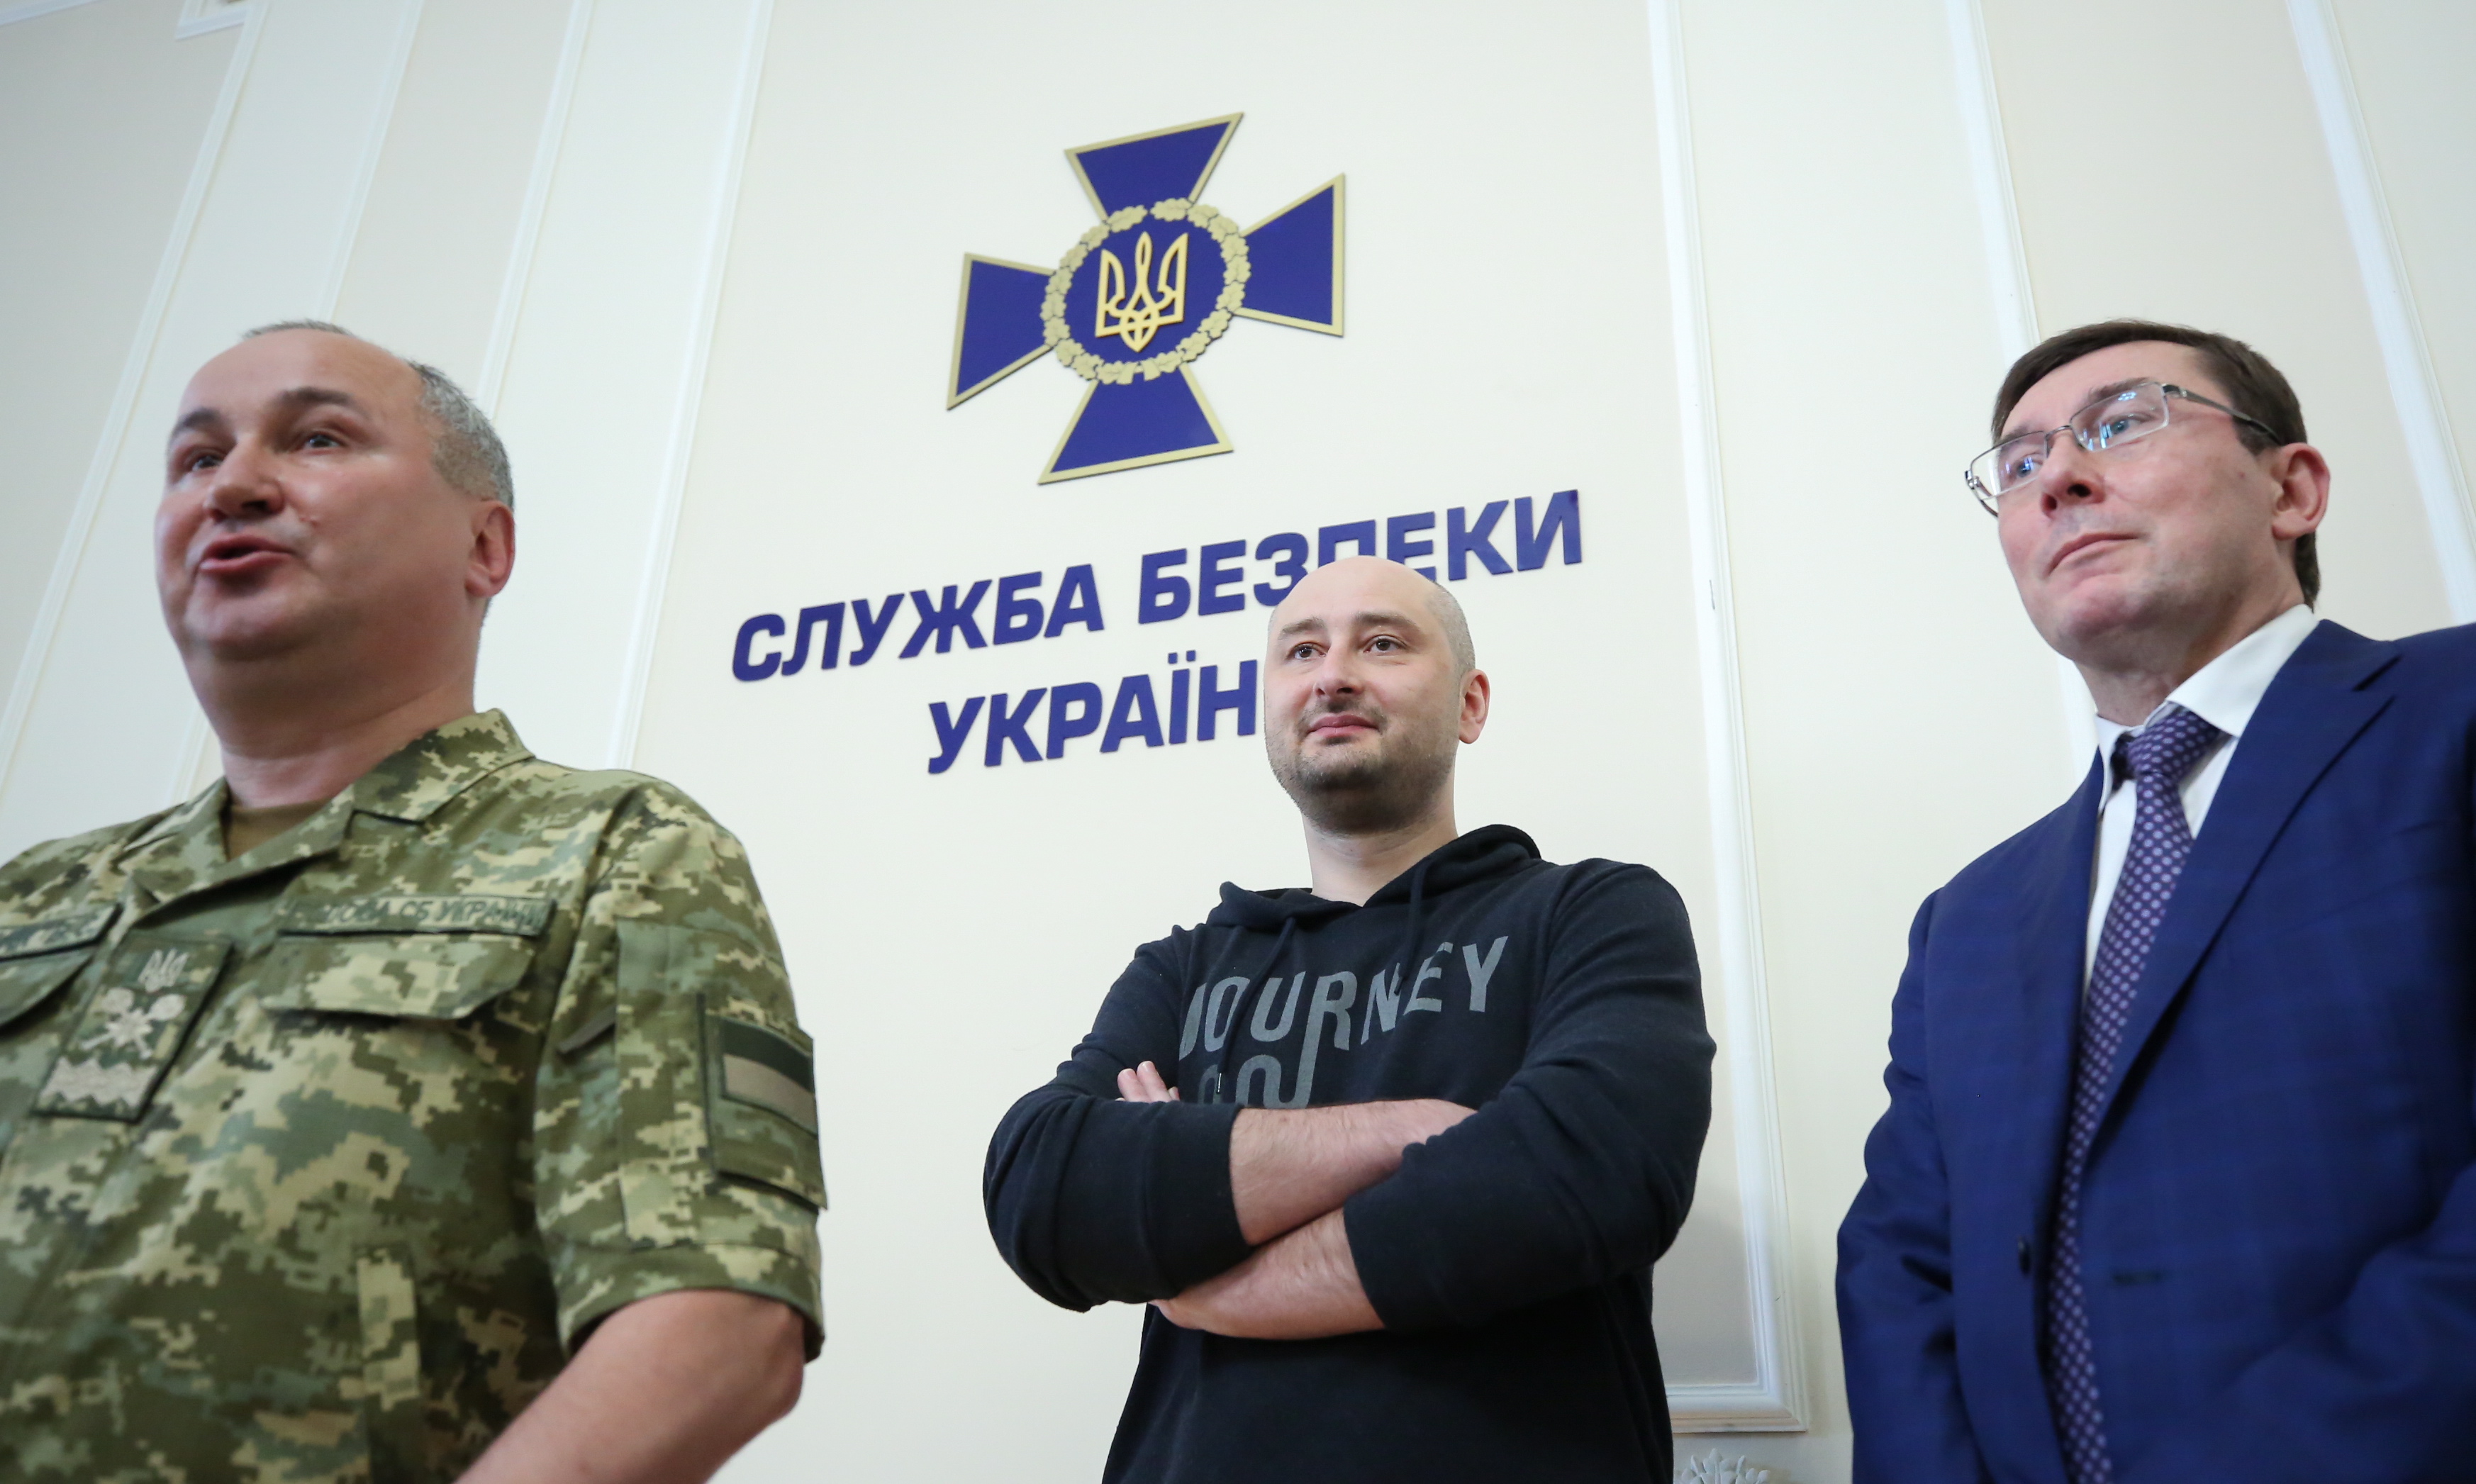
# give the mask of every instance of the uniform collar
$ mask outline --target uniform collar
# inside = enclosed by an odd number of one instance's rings
[[[225,857],[222,826],[229,790],[221,779],[151,823],[121,853],[133,878],[161,904],[202,889],[326,853],[341,845],[349,820],[359,811],[411,824],[421,822],[489,774],[532,757],[502,712],[494,710],[467,716],[431,731],[384,759],[299,827],[235,860]]]
[[[532,756],[502,711],[478,712],[436,729],[376,765],[345,793],[352,809],[406,822],[421,822],[484,777]]]
[[[2200,669],[2175,689],[2141,725],[2145,728],[2168,705],[2179,705],[2209,723],[2231,739],[2240,738],[2275,677],[2319,622],[2309,606],[2299,603],[2267,622]],[[2117,739],[2141,729],[2121,726],[2101,716],[2096,719],[2099,759],[2112,759]]]

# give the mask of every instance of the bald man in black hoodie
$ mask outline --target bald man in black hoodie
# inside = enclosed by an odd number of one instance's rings
[[[983,1179],[988,1220],[1003,1257],[1042,1298],[1079,1311],[1108,1300],[1150,1303],[1137,1373],[1102,1477],[1150,1484],[1668,1480],[1672,1446],[1650,1318],[1650,1269],[1685,1220],[1708,1117],[1711,1056],[1687,916],[1673,889],[1647,868],[1594,859],[1557,867],[1510,826],[1456,833],[1452,784],[1456,753],[1484,730],[1491,694],[1455,600],[1404,566],[1361,556],[1305,577],[1273,614],[1265,673],[1268,754],[1303,821],[1312,887],[1257,893],[1226,884],[1206,923],[1141,947],[1056,1078],[1016,1102],[994,1137]]]

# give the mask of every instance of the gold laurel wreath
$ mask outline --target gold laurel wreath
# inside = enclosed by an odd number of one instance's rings
[[[1041,308],[1046,339],[1061,362],[1087,380],[1119,384],[1153,380],[1198,358],[1226,332],[1244,300],[1244,287],[1250,272],[1248,250],[1243,232],[1234,221],[1208,205],[1172,198],[1148,207],[1125,207],[1091,229],[1070,249],[1052,277]],[[1149,218],[1171,222],[1185,220],[1209,233],[1222,253],[1226,280],[1212,311],[1170,350],[1142,360],[1106,361],[1082,346],[1071,334],[1065,319],[1065,298],[1073,277],[1090,253],[1111,236]]]

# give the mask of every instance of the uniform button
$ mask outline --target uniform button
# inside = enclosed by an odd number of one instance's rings
[[[2030,1241],[2025,1235],[2018,1239],[2017,1255],[2019,1271],[2024,1274],[2030,1274],[2033,1266],[2032,1249]]]

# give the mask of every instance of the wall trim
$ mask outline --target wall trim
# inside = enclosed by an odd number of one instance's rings
[[[1677,1432],[1803,1431],[1807,1416],[1803,1348],[1789,1286],[1792,1264],[1762,945],[1763,940],[1727,539],[1684,55],[1681,0],[1648,0],[1669,287],[1694,576],[1705,601],[1696,606],[1708,788],[1719,906],[1719,954],[1747,1278],[1757,1373],[1748,1384],[1671,1387],[1671,1422]]]
[[[14,5],[0,5],[0,26],[30,20],[92,2],[92,0],[20,0]]]
[[[571,0],[567,23],[542,124],[482,365],[473,391],[476,402],[495,419],[530,284],[549,200],[564,144],[585,48],[595,15],[595,0]]]
[[[2395,408],[2429,525],[2453,622],[2476,622],[2476,511],[2470,508],[2465,472],[2442,408],[2442,399],[2389,211],[2339,23],[2329,0],[2287,0],[2290,23],[2336,180],[2341,211],[2353,246]]]
[[[651,537],[648,544],[619,697],[613,716],[608,766],[632,767],[638,743],[677,535],[709,364],[770,30],[774,0],[754,0],[750,11],[730,125],[722,146],[715,187],[707,205],[712,217],[698,275],[697,297],[688,339],[689,357],[678,383]]]
[[[1994,318],[1997,346],[2006,367],[2042,340],[2024,236],[2020,225],[1981,0],[1944,0],[1961,129],[1967,148]],[[2079,786],[2096,748],[2095,720],[2086,684],[2070,659],[2055,655],[2056,680],[2065,726],[2062,775],[2067,789]]]
[[[206,128],[98,439],[65,530],[19,666],[0,716],[0,793],[5,791],[77,574],[82,565],[182,271],[190,249],[207,196],[223,153],[264,23],[263,7],[250,8]],[[189,747],[181,755],[193,756],[197,749]]]
[[[184,0],[175,29],[175,39],[186,39],[243,24],[254,7],[253,0]]]
[[[328,277],[306,316],[332,321],[339,300],[423,14],[425,0],[400,0],[402,7],[377,101],[331,252]],[[203,709],[192,710],[163,794],[165,805],[178,804],[222,774],[221,754]],[[248,0],[218,6],[208,0],[185,0],[184,16],[194,11],[210,12],[214,18],[202,29],[211,30],[240,24],[253,7]]]

